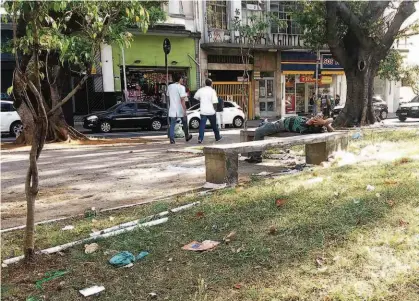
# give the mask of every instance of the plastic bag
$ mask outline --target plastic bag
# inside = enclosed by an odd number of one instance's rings
[[[184,138],[185,136],[185,134],[182,128],[182,125],[181,125],[177,123],[175,126],[175,131],[174,129],[175,137],[176,138]]]

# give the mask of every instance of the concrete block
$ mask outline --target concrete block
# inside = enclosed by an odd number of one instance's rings
[[[238,184],[238,153],[206,153],[205,155],[206,177],[206,181],[210,183],[221,184],[225,183],[230,184]]]

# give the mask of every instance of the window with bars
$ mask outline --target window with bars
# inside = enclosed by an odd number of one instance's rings
[[[263,13],[265,9],[264,1],[260,1],[256,0],[257,1],[249,0],[242,0],[242,20],[243,24],[251,25],[251,19],[253,16],[258,20],[262,18],[263,18]]]
[[[207,1],[207,23],[209,28],[222,29],[226,30],[228,25],[227,14],[227,1],[222,1],[210,0],[212,1]]]
[[[277,16],[279,20],[284,22],[288,26],[284,27],[279,26],[276,24],[271,24],[271,33],[294,34],[301,34],[303,33],[300,26],[296,21],[292,19],[292,13],[297,7],[298,3],[295,1],[270,1],[270,12],[276,16]]]

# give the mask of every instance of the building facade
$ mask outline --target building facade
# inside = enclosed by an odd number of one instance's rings
[[[339,94],[344,102],[346,94],[346,82],[342,68],[334,61],[326,48],[319,53],[313,53],[305,47],[301,29],[292,17],[292,12],[296,3],[292,1],[269,1],[265,0],[253,1],[238,0],[230,1],[207,1],[200,1],[199,12],[204,20],[200,29],[202,33],[200,62],[201,68],[201,78],[210,77],[213,81],[218,93],[225,98],[234,100],[243,106],[248,102],[249,118],[259,117],[276,117],[291,114],[306,114],[310,112],[309,98],[315,90],[316,81],[320,92],[328,90],[331,95]],[[233,23],[251,24],[255,17],[258,18],[267,13],[274,14],[288,26],[282,27],[275,25],[269,26],[265,32],[257,36],[251,41],[246,41],[239,33],[233,29]],[[234,86],[240,86],[241,81],[245,81],[246,90],[248,94],[248,100]],[[249,47],[251,47],[251,58],[247,61],[243,61],[243,53],[247,53]],[[316,79],[316,64],[318,68],[318,75]]]

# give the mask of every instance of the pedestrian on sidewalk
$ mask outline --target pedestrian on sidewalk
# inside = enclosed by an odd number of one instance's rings
[[[187,122],[186,111],[186,107],[187,95],[185,87],[183,84],[183,77],[178,74],[174,74],[173,77],[174,83],[170,84],[168,88],[167,94],[169,97],[169,113],[168,111],[170,121],[169,136],[171,144],[175,144],[175,128],[178,118],[181,118],[183,126],[183,130],[185,134],[185,138],[186,142],[192,139],[192,134],[190,136]]]
[[[199,89],[195,94],[194,98],[200,101],[200,121],[199,132],[198,143],[202,143],[204,138],[205,129],[207,120],[209,120],[213,131],[215,136],[216,141],[221,141],[222,137],[219,132],[216,121],[216,111],[214,107],[218,104],[218,100],[216,92],[212,87],[212,79],[206,79],[205,83],[205,87]]]

